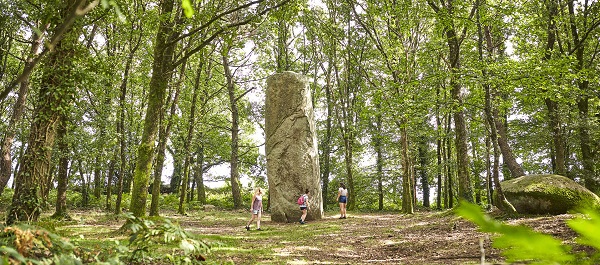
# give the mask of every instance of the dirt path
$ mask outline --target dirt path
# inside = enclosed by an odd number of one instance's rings
[[[486,262],[491,263],[503,262],[499,250],[492,248],[489,236],[477,231],[476,227],[469,222],[456,217],[449,212],[424,212],[412,215],[390,214],[354,214],[343,220],[338,219],[336,215],[304,225],[294,224],[280,224],[267,221],[263,221],[263,231],[246,231],[242,228],[248,220],[244,214],[233,216],[232,220],[210,223],[203,220],[181,220],[183,225],[193,232],[230,242],[223,248],[216,247],[206,258],[237,264],[481,264],[483,249]],[[522,218],[507,221],[514,224],[526,224],[537,230],[561,238],[567,242],[571,241],[575,234],[565,225],[565,220],[573,218],[569,215],[547,217]],[[263,220],[270,220],[269,215],[264,215]]]

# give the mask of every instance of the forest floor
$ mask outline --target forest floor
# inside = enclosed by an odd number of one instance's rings
[[[186,216],[163,212],[162,216],[177,222],[187,231],[197,235],[202,240],[209,243],[213,247],[204,256],[210,264],[482,264],[482,256],[487,264],[502,264],[504,260],[498,249],[493,248],[490,235],[480,232],[474,224],[457,216],[451,211],[423,211],[410,215],[395,213],[348,213],[348,219],[338,219],[340,214],[328,211],[322,220],[311,221],[304,225],[297,223],[277,223],[270,221],[270,214],[264,213],[262,220],[262,231],[257,231],[255,221],[250,232],[244,228],[250,217],[249,212],[239,211],[213,210],[208,212],[200,211],[191,212]],[[127,241],[127,235],[115,233],[125,222],[122,218],[116,218],[103,212],[79,212],[74,210],[70,214],[76,221],[66,225],[55,226],[56,233],[62,236],[81,241],[85,239],[87,247],[92,249],[116,240]],[[496,214],[497,218],[509,224],[521,224],[560,239],[566,244],[577,247],[574,240],[577,235],[566,225],[566,221],[575,217],[569,214],[553,216],[533,216],[509,218]]]
[[[309,222],[303,226],[298,223],[283,224],[271,222],[268,215],[263,216],[262,231],[252,230],[248,232],[243,228],[250,215],[235,215],[236,223],[232,220],[206,223],[202,220],[181,220],[183,225],[193,232],[204,235],[212,235],[218,239],[230,238],[235,248],[216,249],[206,256],[208,260],[215,259],[221,262],[230,261],[236,264],[482,264],[482,255],[487,263],[493,264],[504,262],[499,250],[492,248],[490,236],[479,231],[475,225],[455,215],[450,211],[439,212],[429,211],[408,215],[393,213],[349,213],[347,219],[338,219],[340,214],[327,216],[321,220]],[[566,220],[573,219],[572,215],[524,217],[505,220],[508,224],[521,224],[529,226],[536,230],[561,239],[567,244],[574,244],[573,238],[577,235],[566,225]]]

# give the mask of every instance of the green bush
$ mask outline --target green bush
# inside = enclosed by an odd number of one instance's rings
[[[126,228],[131,231],[127,246],[115,239],[114,245],[103,246],[99,249],[86,249],[77,245],[77,240],[69,241],[43,228],[21,224],[15,226],[5,227],[0,230],[0,264],[81,264],[85,263],[106,264],[146,264],[150,263],[169,264],[198,264],[204,260],[203,254],[209,251],[209,245],[196,239],[177,224],[165,218],[153,218],[153,220],[138,218],[129,213],[122,214],[127,220]],[[165,254],[157,250],[169,247],[170,252]]]
[[[571,248],[565,245],[559,240],[548,235],[534,231],[528,227],[522,226],[510,226],[497,221],[482,212],[479,206],[465,202],[461,202],[457,210],[457,214],[469,220],[478,225],[481,231],[498,234],[494,239],[493,246],[501,250],[503,255],[509,263],[520,262],[525,262],[528,264],[600,264],[600,255],[597,254],[590,256],[583,254],[577,255],[571,252]],[[579,234],[577,241],[578,243],[596,248],[596,252],[600,251],[600,214],[592,210],[584,210],[582,216],[567,222],[570,227]]]
[[[13,193],[14,195],[14,190],[9,188],[5,188],[1,196],[0,197],[0,205],[4,205],[8,206],[6,207],[7,209],[10,204],[11,206],[12,199]]]

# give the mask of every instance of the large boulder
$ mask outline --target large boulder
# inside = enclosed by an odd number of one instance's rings
[[[309,208],[307,220],[321,219],[323,215],[323,209],[321,193],[316,126],[314,119],[314,113],[308,80],[305,76],[291,72],[284,72],[268,77],[267,82],[265,117],[267,172],[270,198],[271,220],[277,222],[294,222],[300,220],[301,212],[297,203],[297,199],[307,188],[310,192],[309,199]]]
[[[589,190],[570,179],[563,176],[555,175],[528,175],[513,179],[501,182],[501,186],[506,198],[515,208],[519,213],[528,214],[563,214],[581,207],[591,207],[596,208],[600,207],[600,198]]]

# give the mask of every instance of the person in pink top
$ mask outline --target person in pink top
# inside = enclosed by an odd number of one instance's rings
[[[256,218],[257,226],[257,230],[261,230],[260,223],[261,215],[263,207],[262,202],[262,197],[263,193],[261,188],[260,187],[256,188],[251,202],[251,208],[252,216],[248,223],[245,227],[248,232],[250,229],[250,225],[254,220]]]

